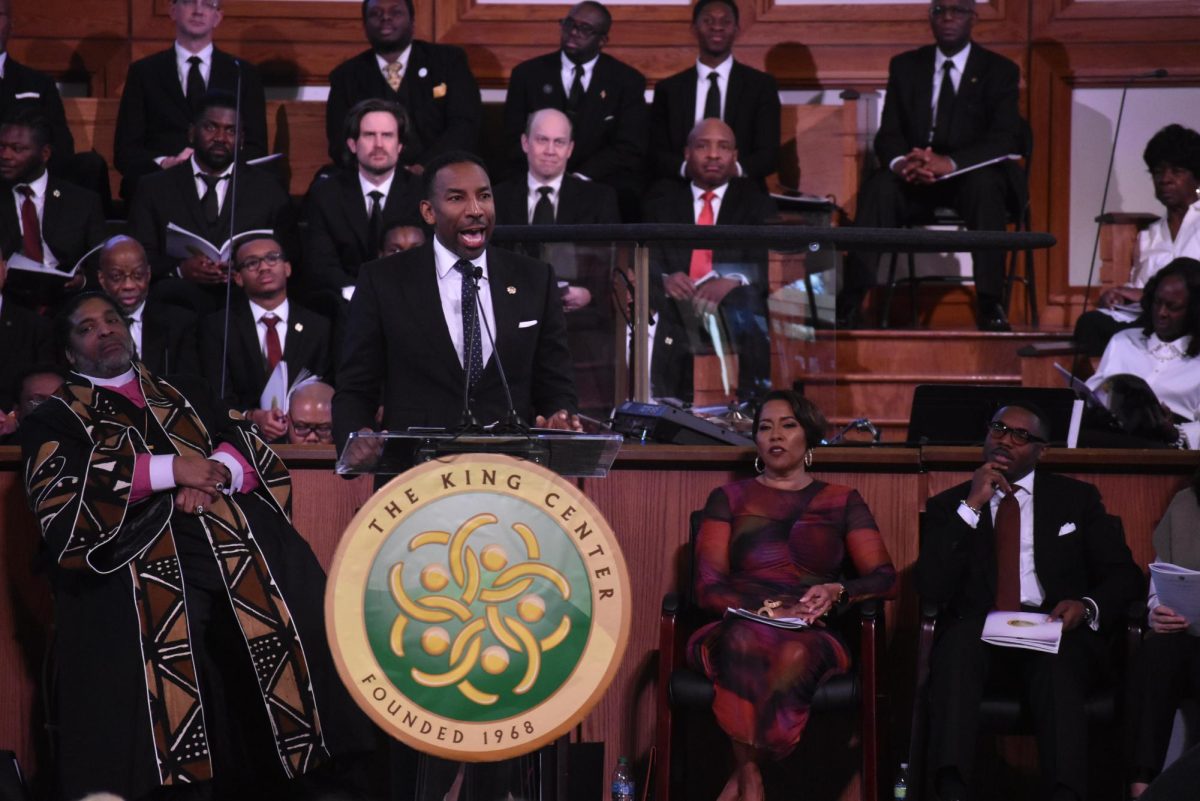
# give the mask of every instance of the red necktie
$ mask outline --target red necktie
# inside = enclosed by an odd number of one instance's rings
[[[44,259],[41,231],[36,209],[33,199],[34,191],[27,185],[18,185],[17,190],[24,198],[21,207],[21,216],[23,239],[22,251],[25,256],[38,263],[42,263]]]
[[[693,250],[689,270],[689,277],[694,281],[698,280],[712,271],[713,255],[712,250]],[[704,204],[696,223],[698,225],[711,225],[715,223],[712,201],[716,196],[713,191],[707,191],[702,194]]]
[[[282,349],[276,326],[280,322],[280,318],[273,314],[264,314],[260,321],[266,326],[266,350],[268,366],[268,373],[273,372],[282,358]]]
[[[1020,538],[1021,534],[1020,507],[1015,494],[1020,491],[1020,487],[1013,487],[1013,492],[1005,495],[999,503],[994,522],[995,547],[997,568],[997,588],[995,602],[995,609],[1005,611],[1019,611],[1021,599],[1020,590]]]

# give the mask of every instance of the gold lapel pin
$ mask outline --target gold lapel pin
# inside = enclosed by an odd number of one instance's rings
[[[599,94],[601,100],[607,99],[606,98],[606,92],[605,90],[601,90]]]
[[[511,285],[506,288],[507,293],[511,295],[516,295],[517,291],[516,287]]]

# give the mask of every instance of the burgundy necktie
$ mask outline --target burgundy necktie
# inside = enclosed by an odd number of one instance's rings
[[[997,572],[997,586],[995,602],[995,609],[1005,611],[1019,611],[1021,599],[1020,590],[1020,540],[1021,536],[1020,507],[1016,495],[1020,488],[1014,486],[1012,492],[1004,496],[999,503],[994,522],[994,529]]]
[[[268,366],[268,373],[273,372],[282,358],[282,348],[276,326],[280,322],[280,318],[273,314],[264,314],[260,321],[266,326],[266,350]]]
[[[22,251],[25,256],[38,263],[42,263],[44,259],[41,231],[36,209],[33,199],[34,192],[29,185],[18,185],[17,190],[24,198],[21,207],[21,216],[23,239]]]

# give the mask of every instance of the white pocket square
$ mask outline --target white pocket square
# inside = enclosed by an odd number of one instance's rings
[[[40,98],[40,92],[22,92],[14,95],[14,99],[33,99]]]
[[[1058,532],[1058,536],[1064,536],[1073,533],[1076,529],[1076,525],[1072,522],[1068,522],[1061,526]]]
[[[517,328],[521,329],[528,328],[536,325],[539,322],[536,320],[530,320],[526,321],[520,321]]]
[[[605,123],[606,122],[611,121],[615,119],[615,115],[609,115],[604,118]]]

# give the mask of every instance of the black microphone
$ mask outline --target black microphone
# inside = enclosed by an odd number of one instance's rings
[[[240,170],[238,164],[241,147],[242,125],[241,112],[242,90],[242,77],[241,60],[234,58],[233,62],[237,73],[235,99],[235,125],[231,173],[226,195],[229,212],[229,234],[228,241],[233,241],[236,216],[237,181]],[[220,397],[224,398],[228,373],[228,348],[229,340],[233,262],[236,258],[236,249],[231,255],[226,277],[226,291],[224,316],[220,389]]]
[[[509,383],[504,370],[498,348],[483,309],[482,302],[479,296],[478,282],[483,272],[481,267],[475,265],[470,275],[476,286],[475,296],[477,307],[476,321],[482,320],[485,332],[492,347],[508,408],[508,414],[503,427],[510,430],[527,431],[528,426],[520,417],[515,408],[512,397]]]
[[[1162,67],[1146,72],[1128,77],[1123,84],[1117,120],[1115,126],[1109,161],[1100,209],[1098,217],[1103,217],[1110,187],[1112,173],[1123,117],[1123,113],[1128,89],[1135,81],[1150,79],[1160,79],[1168,76],[1168,71]],[[1080,315],[1086,313],[1088,306],[1094,273],[1102,222],[1098,218],[1089,268],[1089,275],[1085,287],[1083,303]]]
[[[477,310],[467,335],[467,339],[463,344],[464,380],[463,405],[460,426],[460,432],[479,430],[481,427],[472,410],[470,400],[471,378],[471,355],[479,336],[479,321],[482,310],[478,299],[479,287],[478,282],[482,275],[482,268],[472,264],[469,270],[463,273],[463,281],[470,280],[473,284]]]

